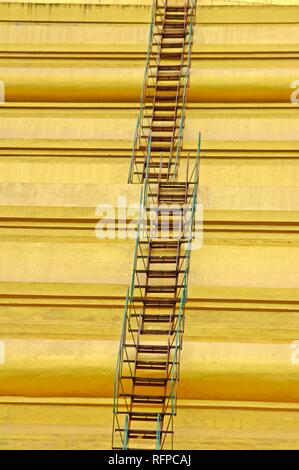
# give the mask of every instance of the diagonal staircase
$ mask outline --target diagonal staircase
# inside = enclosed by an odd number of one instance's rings
[[[157,0],[154,4],[145,76],[129,174],[129,182],[143,182],[140,201],[131,285],[127,292],[121,338],[117,364],[114,388],[113,428],[112,449],[172,449],[174,433],[173,421],[176,414],[177,388],[179,378],[180,356],[183,340],[191,246],[195,233],[195,217],[199,172],[200,140],[192,170],[188,155],[186,163],[186,172],[183,180],[178,181],[178,171],[185,118],[185,106],[189,82],[192,35],[195,11],[195,2],[183,1],[171,6],[169,1],[161,2]]]
[[[164,183],[160,179],[158,183],[145,181],[141,194],[138,233],[136,241],[131,286],[127,294],[115,383],[113,445],[113,449],[173,449],[173,419],[176,414],[176,394],[179,377],[180,354],[183,338],[188,277],[190,263],[191,245],[194,234],[194,227],[199,169],[199,147],[191,176],[183,182]],[[149,220],[146,209],[151,206],[154,218]],[[164,202],[173,201],[170,207],[166,208]]]
[[[159,171],[155,171],[162,165],[161,177],[162,181],[176,180],[180,153],[183,143],[183,133],[185,121],[185,109],[190,78],[191,54],[196,5],[196,0],[182,1],[172,6],[169,0],[163,1],[156,0],[153,4],[153,9],[146,65],[140,103],[140,110],[135,133],[129,176],[129,183],[144,181],[147,164],[149,169],[148,176],[149,180],[157,180]]]

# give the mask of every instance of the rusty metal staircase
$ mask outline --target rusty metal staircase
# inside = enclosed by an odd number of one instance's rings
[[[191,175],[186,177],[184,182],[164,182],[160,179],[157,183],[145,180],[141,193],[138,227],[135,249],[131,285],[127,292],[122,332],[115,379],[114,402],[113,449],[173,449],[173,419],[176,414],[177,387],[179,379],[180,353],[182,348],[185,318],[185,306],[187,298],[188,279],[192,241],[195,235],[195,216],[198,185],[200,144]]]
[[[142,183],[146,177],[145,172],[148,163],[148,180],[157,180],[158,169],[162,163],[161,179],[165,181],[175,180],[177,177],[180,153],[183,143],[183,133],[185,122],[185,110],[190,78],[191,56],[196,7],[196,0],[184,0],[171,5],[170,0],[154,0],[145,72],[140,103],[140,109],[136,127],[129,174],[129,183],[137,182]]]
[[[183,1],[171,6],[170,1],[155,0],[154,4],[145,76],[129,174],[129,182],[142,182],[131,285],[127,292],[121,338],[116,370],[114,392],[112,449],[172,449],[174,432],[173,423],[177,407],[177,390],[180,374],[180,353],[182,349],[192,242],[196,234],[195,225],[199,171],[200,136],[195,160],[186,159],[184,178],[178,180],[178,172],[185,116],[185,109],[190,70],[190,56],[195,8],[195,1]]]

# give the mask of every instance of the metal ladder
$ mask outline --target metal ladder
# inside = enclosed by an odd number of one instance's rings
[[[131,183],[142,183],[146,176],[146,168],[148,163],[148,180],[156,180],[158,172],[154,170],[160,167],[162,158],[162,167],[161,178],[164,182],[177,179],[180,152],[183,144],[183,133],[185,122],[185,111],[190,78],[191,56],[196,7],[196,0],[182,0],[180,5],[171,5],[170,0],[154,0],[153,7],[145,72],[141,95],[139,115],[137,121],[128,180]]]
[[[179,379],[180,353],[182,348],[185,317],[185,304],[187,300],[188,278],[190,266],[191,245],[195,234],[195,213],[196,209],[199,171],[200,141],[192,173],[182,182],[165,183],[160,179],[157,183],[145,180],[141,193],[137,236],[135,246],[131,285],[127,292],[121,338],[114,387],[114,398],[113,449],[173,449],[173,419],[176,414],[177,386]],[[147,216],[149,207],[154,218]],[[164,207],[169,201],[173,202],[170,207]]]
[[[114,390],[112,449],[172,449],[174,432],[173,422],[177,407],[177,389],[180,373],[180,353],[182,349],[192,240],[195,234],[195,216],[199,175],[200,135],[193,170],[188,156],[183,180],[178,181],[178,170],[185,116],[186,92],[189,82],[190,55],[195,7],[195,2],[189,1],[182,2],[182,6],[171,6],[169,1],[162,2],[157,0],[154,4],[149,47],[145,76],[129,174],[129,182],[142,182],[131,284],[127,291],[123,323],[115,377]],[[155,66],[150,62],[155,55]]]

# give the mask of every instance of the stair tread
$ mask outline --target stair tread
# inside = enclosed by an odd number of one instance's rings
[[[130,397],[141,398],[157,399],[161,399],[172,398],[168,395],[163,395],[145,394],[144,394],[126,393],[121,393],[120,396]]]
[[[131,379],[136,381],[145,382],[152,382],[159,383],[163,382],[163,383],[167,381],[169,379],[165,378],[155,378],[145,377],[127,376],[122,376],[123,379]]]
[[[150,335],[152,336],[157,335],[173,335],[174,331],[175,330],[164,330],[146,329],[148,330],[143,330],[142,329],[141,334],[146,335]]]
[[[136,269],[136,272],[141,273],[147,273],[151,275],[158,275],[162,277],[166,276],[170,274],[177,275],[175,274],[186,272],[183,270],[163,270],[145,269]]]
[[[129,429],[128,431],[130,435],[130,433],[139,434],[147,434],[156,436],[156,430],[150,430],[134,429]],[[165,433],[173,434],[173,431],[169,430],[162,430],[160,431],[161,435],[162,433],[166,434]],[[126,429],[122,428],[117,428],[114,430],[119,431],[123,431]]]

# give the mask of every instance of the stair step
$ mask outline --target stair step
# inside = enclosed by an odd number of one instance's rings
[[[158,146],[160,145],[152,145],[151,147],[151,151],[154,152],[169,151],[171,147],[170,145]],[[139,150],[147,150],[147,146],[141,146],[140,145]]]
[[[178,298],[169,299],[161,298],[153,298],[146,297],[148,298],[141,298],[142,301],[145,306],[160,307],[170,307],[172,308],[175,304],[179,302],[181,300]]]
[[[122,394],[121,392],[120,397],[122,397],[131,398],[133,403],[155,404],[162,404],[170,397],[166,395],[154,395],[134,394]]]
[[[169,192],[171,190],[168,188],[161,188],[160,186],[160,190],[159,195],[162,197],[173,197],[176,199],[184,197],[191,194],[191,193],[186,187],[176,188],[173,189],[173,193]],[[161,182],[161,185],[165,183],[163,182]]]
[[[136,387],[137,386],[157,386],[162,387],[160,386],[165,386],[168,381],[168,379],[163,377],[163,378],[140,377],[132,376],[122,376],[122,379],[128,379],[133,381]]]
[[[184,43],[184,41],[180,42],[173,43],[175,42],[167,43],[163,43],[162,47],[162,51],[164,49],[183,49]]]
[[[163,329],[165,330],[159,329],[161,330],[155,329],[143,329],[141,332],[142,335],[172,335],[174,334],[174,330],[172,329],[173,330],[166,329],[168,330]]]
[[[154,248],[177,248],[177,246],[179,243],[178,241],[168,240],[161,240],[157,241],[152,241],[151,243],[151,247]]]
[[[165,285],[161,286],[147,285],[145,288],[146,292],[149,293],[174,293],[176,290],[176,286],[174,285]],[[143,286],[141,285],[140,287],[142,288]]]
[[[159,202],[166,200],[170,200],[178,202],[179,201],[185,202],[185,194],[159,194]]]
[[[164,179],[167,180],[169,176],[168,173],[164,173],[157,175],[159,174],[148,172],[147,175],[149,180],[153,182],[153,181],[156,182],[160,179]],[[134,175],[142,175],[144,178],[145,176],[145,171],[141,172],[137,171],[135,171]]]
[[[164,23],[160,21],[158,21],[157,20],[156,25],[164,25],[164,28],[168,28],[170,27],[178,29],[184,29],[184,22],[180,21],[181,22],[175,21],[165,21]]]
[[[181,76],[181,78],[185,77],[185,74],[182,74],[181,66],[180,65],[177,71],[173,71],[170,67],[172,66],[170,64],[165,70],[161,70],[154,74],[150,74],[149,77],[150,78],[154,78],[161,79],[166,78],[173,81],[178,80]],[[160,69],[159,65],[158,68],[159,69]]]
[[[172,136],[152,136],[152,142],[171,142],[172,140]]]
[[[180,71],[181,69],[181,65],[175,65],[173,64],[165,65],[160,64],[158,67],[158,70],[165,71],[175,70]]]
[[[159,197],[159,204],[170,204],[172,203],[184,205],[185,203],[185,198],[177,199],[179,198],[169,197]]]
[[[176,19],[180,20],[184,19],[185,15],[185,12],[180,12],[180,15],[179,12],[175,12],[175,14],[169,14],[172,12],[168,9],[167,8],[165,18],[168,19],[168,18],[171,19]]]
[[[167,415],[171,416],[172,414],[171,412],[155,411],[136,411],[118,410],[117,413],[118,414],[133,416],[133,415],[140,416],[145,416],[154,417],[155,415],[156,419],[159,414],[162,417]]]
[[[154,113],[154,115],[159,112],[171,112],[173,113],[176,109],[176,106],[174,105],[170,105],[164,104],[162,105],[155,103],[155,105],[153,109]],[[170,115],[169,114],[165,116],[169,118],[171,117],[174,122],[175,120],[175,116],[173,115],[174,114]],[[161,115],[160,117],[162,117]]]
[[[155,270],[147,269],[149,270],[143,269],[139,269],[135,271],[138,273],[143,273],[147,274],[147,277],[150,278],[158,278],[156,279],[165,278],[176,278],[176,276],[180,273],[186,272],[182,270]]]
[[[133,439],[135,438],[148,439],[156,439],[156,430],[129,430],[129,437]],[[163,435],[164,434],[173,434],[173,431],[167,430],[162,430],[159,432]]]
[[[188,33],[186,32],[185,31],[183,27],[182,31],[176,31],[178,30],[164,32],[166,31],[154,33],[155,36],[160,36],[163,38],[174,38],[174,39],[178,38],[182,38],[186,37]]]
[[[174,122],[174,117],[172,116],[165,116],[157,115],[155,112],[153,116],[153,120],[154,122],[158,121],[169,122]]]
[[[177,60],[181,60],[183,55],[185,55],[185,54],[182,49],[182,52],[179,53],[175,52],[161,52],[160,57],[161,59],[165,59],[170,60],[168,59]]]
[[[179,84],[177,85],[158,85],[157,87],[157,91],[176,91],[178,88],[182,88],[183,85],[179,85]]]
[[[183,241],[181,240],[170,240],[172,241],[174,242],[174,245],[168,244],[169,240],[166,240],[162,239],[164,240],[155,241],[151,241],[151,246],[152,250],[175,250],[177,253],[178,245],[179,243],[183,243]],[[154,253],[149,256],[150,261],[153,262],[153,260],[162,260],[164,261],[166,259],[170,260],[176,258],[177,254],[172,253],[172,254],[159,254]],[[143,245],[144,244],[148,245],[148,241],[140,240],[139,243]],[[180,255],[177,257],[181,259],[186,257],[185,255]],[[147,254],[143,257],[148,258]]]
[[[158,83],[163,82],[177,82],[178,84],[179,78],[180,77],[175,78],[165,74],[162,77],[161,75],[156,77]],[[183,76],[182,74],[181,78],[185,78],[184,74]],[[182,86],[184,86],[183,84]]]
[[[167,367],[167,361],[142,361],[138,360],[136,364],[136,369],[144,370],[148,370],[165,371]]]
[[[184,16],[183,14],[179,15],[175,15],[167,14],[165,16],[164,27],[174,26],[175,27],[177,26],[181,28],[184,28],[185,24],[184,20]],[[160,23],[157,20],[156,24]]]
[[[129,438],[133,438],[152,439],[156,439],[156,430],[151,430],[133,429],[129,429],[128,432]],[[161,430],[160,433],[163,434],[173,434],[173,431],[167,430]],[[116,428],[115,431],[118,432],[124,432],[124,428]]]
[[[143,386],[158,387],[165,386],[169,380],[170,379],[164,378],[146,378],[141,377],[143,378],[135,378],[135,386]]]
[[[158,174],[155,172],[153,173],[149,171],[147,174],[148,178],[148,179],[155,180],[157,183],[161,176],[161,179],[163,179],[167,180],[168,178],[168,173],[164,173]],[[137,175],[141,175],[145,177],[146,173],[145,169],[144,171],[135,171],[136,176]]]
[[[157,354],[168,353],[168,346],[160,345],[141,345],[139,344],[137,349],[139,353],[150,353]]]
[[[173,308],[180,300],[179,298],[169,299],[164,298],[144,297],[134,297],[135,302],[136,301],[141,301],[146,306],[154,308]]]
[[[149,412],[148,412],[132,412],[128,413],[132,421],[144,421],[149,422],[147,421],[153,422],[157,422],[157,418],[159,414],[160,415],[160,419],[163,415],[167,415],[166,414],[170,415],[170,413]]]
[[[155,183],[160,179],[167,180],[169,177],[168,172],[167,174],[163,174],[160,176],[155,173],[148,172],[148,180],[151,182]]]
[[[169,168],[167,167],[174,164],[173,162],[169,165],[168,162],[162,162],[162,164],[159,163],[161,162],[156,162],[150,161],[148,166],[152,168]],[[141,164],[145,162],[137,159],[134,161],[138,164]]]
[[[173,132],[174,129],[178,129],[180,127],[177,125],[173,125],[175,126],[152,126],[152,131],[155,132]]]
[[[184,204],[185,202],[185,198],[187,199],[193,197],[193,195],[189,193],[179,194],[166,194],[160,193],[159,196],[159,200],[158,202],[159,204],[165,200],[174,202],[176,204]],[[152,193],[148,193],[149,196],[151,196],[154,194]]]
[[[186,182],[172,182],[170,183],[163,183],[163,186],[161,183],[161,187],[164,188],[179,188],[186,187]],[[189,182],[188,184],[190,184]]]
[[[177,204],[180,203],[178,204],[184,205],[185,203],[185,199],[181,200],[170,198],[166,198],[160,199],[159,197],[159,204],[175,204],[173,203]],[[183,223],[182,224],[183,226]]]
[[[131,360],[124,360],[124,363],[134,363],[134,365],[136,361],[136,370],[138,369],[142,370],[159,371],[165,371],[167,368],[167,366],[171,366],[174,364],[178,364],[178,362],[170,361],[169,362],[165,361],[151,361],[137,360],[139,361]]]
[[[167,214],[171,213],[172,215],[175,214],[179,214],[179,215],[183,212],[187,212],[192,210],[192,207],[170,207],[164,208],[166,207],[155,206],[157,207],[148,207],[147,206],[146,211],[152,212],[150,211],[157,212],[160,214]]]
[[[162,74],[162,75],[160,74],[152,76],[153,75],[149,76],[152,78],[156,78],[158,83],[161,81],[176,81],[180,79],[178,78],[185,78],[185,76],[183,73],[180,77],[179,74],[175,75],[171,75],[169,71],[168,73]]]
[[[161,183],[160,186],[160,194],[166,196],[170,196],[179,197],[185,195],[188,189],[188,187],[187,185],[183,186],[166,187],[162,186],[166,183]]]
[[[166,11],[171,12],[173,11],[174,12],[184,11],[187,10],[187,11],[191,9],[191,7],[187,6],[189,7],[185,8],[185,6],[167,6],[166,9]],[[163,8],[164,10],[164,7],[157,7],[159,8]]]
[[[156,95],[156,102],[175,101],[177,100],[177,95],[172,95],[168,96],[164,95]]]
[[[143,354],[168,354],[168,346],[156,345],[157,344],[151,345],[147,345],[149,344],[144,345],[140,345],[140,343],[137,347],[135,343],[126,343],[125,342],[124,347],[137,349],[138,353]],[[173,349],[176,347],[174,346],[169,346],[169,349]]]
[[[142,317],[144,322],[161,323],[173,323],[174,319],[178,317],[178,315],[171,315],[155,314],[157,315],[151,314],[147,314],[149,315],[143,314]]]
[[[175,256],[150,256],[149,259],[150,263],[174,263],[177,261],[177,257]]]
[[[153,90],[152,89],[159,91],[176,91],[178,87],[179,83],[175,83],[177,84],[173,84],[169,85],[170,84],[162,85],[149,85],[148,84],[147,89]],[[183,85],[180,86],[183,87]]]
[[[175,105],[171,104],[165,104],[155,103],[154,108],[154,112],[166,112],[164,111],[174,112],[178,107],[182,107],[181,106],[180,104]],[[172,116],[173,120],[175,117],[173,114]]]

